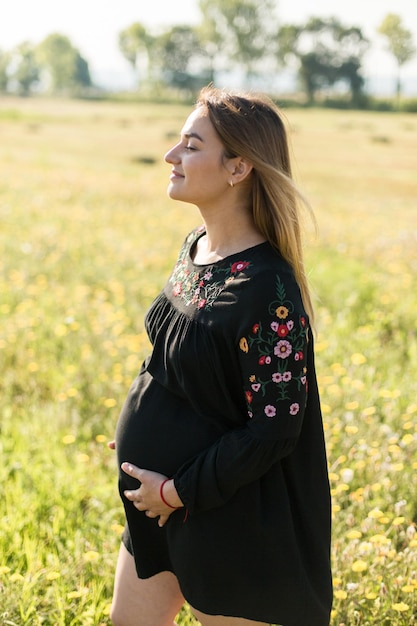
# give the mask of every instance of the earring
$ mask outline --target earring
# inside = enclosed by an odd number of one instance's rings
[[[234,186],[233,180],[232,180],[228,182],[230,183],[229,184],[232,189]]]

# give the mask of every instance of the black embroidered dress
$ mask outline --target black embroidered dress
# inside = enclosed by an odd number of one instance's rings
[[[138,575],[144,579],[164,570],[175,572],[187,602],[204,613],[234,616],[287,626],[328,626],[332,598],[329,550],[330,538],[330,500],[323,430],[314,365],[313,339],[296,282],[288,263],[266,242],[207,266],[193,264],[191,251],[204,229],[193,230],[184,243],[170,279],[146,314],[146,328],[154,348],[132,385],[119,418],[116,436],[118,459],[173,477],[179,495],[188,510],[176,510],[162,529],[122,495],[124,489],[138,488],[138,482],[121,472],[119,483],[127,520],[124,542],[134,556]]]

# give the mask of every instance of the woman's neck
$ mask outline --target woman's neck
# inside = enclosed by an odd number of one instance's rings
[[[206,234],[198,240],[194,256],[194,262],[201,264],[207,264],[218,261],[226,257],[252,247],[265,241],[265,237],[258,231],[250,215],[244,216],[240,215],[239,219],[233,220],[218,219],[213,218],[205,219]]]

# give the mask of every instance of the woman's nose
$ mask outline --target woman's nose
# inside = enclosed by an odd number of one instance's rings
[[[170,163],[177,163],[180,161],[179,157],[178,144],[177,144],[171,148],[165,155],[164,158],[165,162]]]

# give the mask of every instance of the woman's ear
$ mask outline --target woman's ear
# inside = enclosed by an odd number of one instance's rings
[[[252,170],[253,166],[250,162],[245,159],[241,157],[236,157],[229,160],[227,167],[230,174],[232,184],[237,184],[245,180]]]

